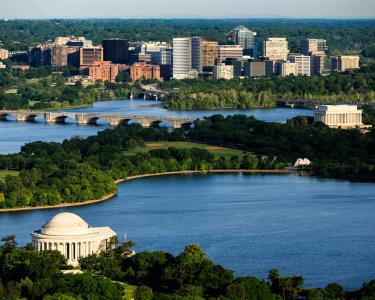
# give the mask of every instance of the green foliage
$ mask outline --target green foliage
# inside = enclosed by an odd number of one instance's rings
[[[135,292],[135,300],[152,300],[153,298],[153,294],[152,289],[146,286],[138,286]]]
[[[342,286],[336,283],[330,283],[324,288],[323,293],[325,298],[331,300],[339,300],[344,299],[345,294]]]
[[[269,273],[270,287],[272,292],[282,297],[282,299],[291,300],[295,300],[299,299],[301,293],[304,280],[302,276],[298,276],[294,275],[293,276],[281,277],[277,269],[272,269]]]
[[[224,19],[218,20],[184,19],[180,20],[172,19],[159,20],[155,19],[140,20],[113,19],[103,20],[20,20],[0,21],[0,39],[6,48],[12,50],[26,50],[29,46],[43,42],[47,39],[53,39],[57,36],[84,36],[98,44],[105,38],[125,38],[133,41],[142,40],[165,40],[171,42],[174,36],[198,35],[211,40],[216,40],[222,43],[226,42],[226,36],[229,31],[241,24],[250,28],[257,33],[259,39],[274,36],[283,36],[287,37],[293,52],[299,51],[300,40],[307,37],[314,38],[326,38],[331,49],[335,49],[336,54],[351,51],[358,51],[374,43],[374,20],[308,20],[246,19],[236,20]]]
[[[70,203],[88,200],[99,199],[117,190],[114,180],[142,174],[192,170],[209,170],[215,168],[240,168],[240,161],[238,157],[228,157],[223,159],[216,157],[209,151],[203,148],[186,148],[180,149],[172,147],[164,149],[156,149],[145,152],[136,153],[130,151],[135,148],[144,146],[144,139],[159,139],[164,140],[176,138],[175,133],[170,133],[166,130],[144,129],[136,125],[127,127],[119,127],[112,130],[106,130],[86,139],[75,138],[59,143],[36,142],[24,145],[19,154],[7,155],[0,156],[0,169],[14,169],[20,171],[18,176],[7,176],[0,186],[0,195],[4,195],[4,200],[0,202],[0,207],[16,207],[54,205],[62,203]],[[256,167],[256,159],[249,154],[243,166],[245,168],[251,168]],[[128,155],[127,150],[135,154]],[[16,171],[11,174],[18,174]]]
[[[0,70],[0,109],[23,109],[27,108],[38,109],[54,109],[68,107],[76,107],[90,105],[95,101],[106,99],[110,99],[127,98],[130,91],[130,87],[127,83],[109,84],[104,85],[83,87],[81,82],[73,86],[67,85],[65,76],[71,73],[70,69],[60,68],[43,67],[41,68],[31,68],[30,70],[24,71],[5,69]],[[17,94],[8,94],[7,90],[11,88],[16,88]]]
[[[19,154],[0,155],[0,170],[15,170],[18,176],[8,176],[0,183],[1,207],[19,207],[78,202],[93,199],[98,199],[116,191],[114,180],[134,175],[181,171],[198,170],[202,171],[216,169],[281,169],[294,163],[297,158],[308,158],[314,163],[307,169],[316,175],[354,180],[375,180],[375,174],[375,138],[374,131],[364,134],[357,130],[345,130],[331,129],[321,123],[312,124],[311,118],[301,116],[290,120],[285,124],[258,121],[253,117],[239,115],[224,117],[216,115],[196,122],[194,128],[187,130],[181,134],[179,129],[170,133],[164,129],[144,129],[137,125],[106,130],[86,139],[75,138],[59,143],[36,142],[24,145]],[[150,149],[144,147],[146,141],[193,141],[214,145],[227,146],[241,150],[229,152],[222,151],[215,155],[205,147],[187,147],[188,143],[182,144],[182,148],[170,147]],[[373,108],[365,107],[365,120],[371,123],[375,120]],[[177,143],[171,145],[181,145]]]
[[[3,244],[0,247],[0,299],[59,299],[63,300],[78,299],[122,299],[123,291],[122,287],[108,279],[100,277],[95,277],[89,274],[75,275],[64,275],[61,270],[67,268],[66,260],[59,251],[48,251],[38,252],[33,248],[28,246],[17,248],[14,236],[9,236],[2,239]]]
[[[227,287],[226,292],[226,298],[234,300],[271,300],[276,299],[276,296],[272,294],[269,285],[265,282],[258,279],[254,277],[243,277],[235,280],[232,284]]]
[[[294,275],[282,277],[277,269],[270,270],[268,283],[255,277],[244,277],[234,278],[232,271],[226,269],[210,260],[198,245],[188,245],[177,257],[164,252],[142,252],[132,255],[123,249],[130,247],[133,243],[125,245],[116,243],[110,251],[87,257],[80,260],[80,266],[84,273],[75,275],[62,273],[61,270],[66,268],[66,260],[59,252],[46,250],[39,253],[30,246],[18,248],[14,235],[2,238],[3,243],[0,247],[0,299],[86,300],[107,299],[123,299],[150,300],[154,299],[167,300],[200,300],[207,299],[230,300],[290,300],[294,299],[313,300],[333,299],[374,300],[375,280],[365,283],[362,288],[356,291],[345,292],[339,284],[330,284],[324,289],[302,289],[303,277]]]
[[[371,280],[371,281],[364,283],[362,288],[360,292],[360,294],[363,300],[374,300],[375,298],[375,280]]]
[[[236,108],[241,109],[257,107],[268,107],[275,106],[277,101],[292,101],[302,99],[314,103],[328,102],[339,103],[375,103],[375,71],[364,69],[360,72],[347,74],[332,73],[334,74],[325,77],[317,76],[310,77],[296,76],[265,78],[253,78],[225,80],[206,79],[174,80],[168,82],[160,83],[161,90],[162,89],[171,91],[165,102],[165,106],[170,109],[176,109],[180,110],[189,109],[213,109]]]

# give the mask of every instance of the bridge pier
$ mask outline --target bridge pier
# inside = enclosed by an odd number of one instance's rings
[[[44,113],[44,117],[45,123],[54,123],[54,121],[51,116],[51,113]]]
[[[88,121],[84,114],[76,114],[75,117],[76,123],[79,125],[87,125],[88,123]]]

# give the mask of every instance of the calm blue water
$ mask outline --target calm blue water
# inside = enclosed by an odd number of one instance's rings
[[[240,114],[253,115],[260,120],[281,122],[299,115],[311,115],[313,110],[299,109],[285,109],[281,108],[267,109],[241,110],[195,111],[186,111],[180,112],[163,109],[160,103],[153,101],[136,100],[130,101],[124,101],[112,101],[96,102],[93,107],[73,110],[70,111],[85,112],[108,113],[122,113],[132,115],[164,116],[181,117],[200,118],[214,114],[219,113],[226,115],[233,114]],[[84,137],[96,134],[98,131],[103,130],[106,126],[79,126],[72,124],[66,125],[56,124],[50,125],[42,123],[28,123],[9,121],[8,122],[0,121],[0,153],[9,153],[18,152],[21,146],[26,143],[39,140],[46,141],[60,141],[73,136],[80,136]]]
[[[191,243],[201,244],[210,257],[222,265],[235,271],[236,275],[255,275],[266,279],[269,268],[277,268],[284,274],[299,274],[305,277],[305,286],[323,287],[330,282],[336,281],[348,288],[359,288],[364,281],[375,278],[375,185],[368,183],[351,183],[343,181],[326,180],[295,175],[197,175],[150,178],[127,182],[119,186],[120,192],[116,198],[96,205],[66,209],[25,212],[13,214],[0,214],[0,237],[9,234],[16,234],[21,245],[30,241],[30,231],[39,228],[56,213],[63,211],[70,211],[81,215],[92,226],[111,226],[122,237],[125,231],[128,238],[137,242],[136,250],[163,250],[176,254],[183,250],[184,246]]]

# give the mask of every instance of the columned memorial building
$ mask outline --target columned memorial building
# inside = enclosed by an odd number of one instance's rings
[[[340,128],[338,127],[345,128],[364,127],[364,124],[362,122],[362,110],[359,110],[356,105],[320,105],[314,114],[314,122],[322,122],[330,127],[335,128]]]
[[[42,228],[43,229],[32,232],[32,244],[38,251],[49,250],[57,250],[62,253],[71,265],[78,265],[78,259],[82,257],[86,257],[93,254],[97,254],[106,250],[111,238],[116,236],[116,233],[109,227],[90,227],[82,218],[75,214],[63,212],[56,215],[45,224]]]

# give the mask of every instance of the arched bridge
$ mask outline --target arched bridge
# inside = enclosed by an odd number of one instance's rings
[[[120,114],[83,113],[65,112],[54,112],[32,111],[24,111],[0,110],[0,120],[7,120],[9,116],[15,118],[16,121],[21,122],[34,122],[37,117],[42,117],[46,123],[66,123],[66,118],[74,119],[77,124],[82,125],[96,125],[98,120],[102,120],[112,126],[125,125],[132,123],[137,123],[144,127],[159,127],[161,123],[168,123],[172,128],[189,127],[194,123],[194,119],[150,116],[139,116]]]

